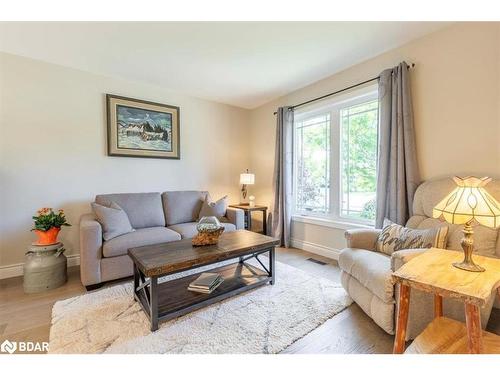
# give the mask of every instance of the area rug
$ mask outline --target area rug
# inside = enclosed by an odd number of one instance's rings
[[[158,331],[151,334],[146,316],[132,296],[132,283],[126,283],[58,302],[53,306],[49,345],[49,353],[278,353],[350,305],[352,301],[340,285],[331,281],[311,275],[296,268],[277,262],[275,286],[267,285],[193,312],[182,317],[162,323]]]

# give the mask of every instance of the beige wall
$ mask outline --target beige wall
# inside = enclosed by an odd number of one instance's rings
[[[273,113],[278,106],[298,103],[376,76],[384,69],[395,65],[403,60],[417,64],[411,73],[418,157],[423,179],[453,174],[476,173],[480,175],[500,176],[500,23],[459,23],[350,68],[258,108],[251,113],[252,142],[252,168],[256,175],[257,183],[252,192],[259,202],[269,204],[271,200],[272,170],[274,159],[275,121]],[[343,246],[343,230],[315,226],[310,224],[294,223],[291,235],[297,239],[327,247],[337,248]]]
[[[70,254],[78,251],[78,222],[81,214],[90,211],[89,203],[97,193],[157,191],[180,189],[208,189],[216,198],[229,192],[231,201],[238,201],[239,172],[248,166],[249,152],[244,138],[247,131],[249,115],[247,110],[180,95],[157,87],[105,77],[7,54],[0,55],[0,266],[23,262],[25,250],[35,236],[29,232],[32,225],[31,217],[38,208],[45,206],[65,209],[72,227],[63,229],[61,237]],[[175,105],[181,108],[181,160],[143,159],[106,156],[105,92]]]
[[[238,201],[238,174],[248,166],[256,173],[256,185],[250,187],[250,194],[256,195],[258,203],[270,204],[272,174],[274,158],[275,120],[273,113],[279,105],[294,104],[376,76],[384,69],[395,65],[402,60],[416,63],[412,76],[418,156],[423,179],[470,172],[500,176],[500,23],[459,23],[355,66],[251,111],[189,97],[156,87],[92,74],[7,54],[0,55],[0,266],[22,262],[26,246],[32,241],[31,216],[40,206],[64,207],[73,226],[63,229],[62,238],[70,254],[78,251],[77,225],[80,214],[89,211],[89,203],[97,193],[151,191],[178,189],[209,189],[215,197],[229,192],[232,201]],[[181,161],[106,157],[104,93],[111,93],[181,106]],[[295,239],[329,248],[340,248],[344,245],[343,230],[294,222],[292,232]]]

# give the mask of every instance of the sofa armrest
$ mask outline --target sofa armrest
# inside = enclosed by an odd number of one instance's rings
[[[391,256],[391,268],[393,272],[400,268],[409,261],[414,258],[422,254],[429,249],[425,248],[420,248],[418,249],[409,249],[401,250],[394,252]]]
[[[81,217],[79,229],[80,239],[80,272],[82,284],[86,286],[101,283],[101,278],[102,241],[102,228],[99,222],[96,221],[94,215],[90,214],[86,214]]]
[[[235,225],[237,230],[238,229],[244,229],[244,211],[240,209],[231,207],[228,207],[226,211],[226,216],[229,222]]]
[[[348,248],[356,248],[370,250],[374,251],[376,242],[378,236],[381,231],[380,229],[354,229],[345,231],[345,236]]]

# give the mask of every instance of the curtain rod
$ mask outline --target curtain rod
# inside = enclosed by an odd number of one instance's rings
[[[289,107],[289,110],[294,109],[301,106],[329,97],[351,89],[365,84],[379,79],[381,75],[372,78],[356,84],[350,86],[334,92],[330,93],[324,95],[295,105]],[[414,63],[410,63],[412,64],[408,65],[408,69],[413,67],[416,65]],[[278,114],[274,111],[274,115]]]

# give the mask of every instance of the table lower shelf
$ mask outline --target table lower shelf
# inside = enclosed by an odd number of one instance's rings
[[[426,328],[412,343],[406,350],[404,354],[468,354],[467,343],[467,330],[465,324],[449,318],[444,317],[440,317],[433,320]],[[494,334],[486,331],[482,331],[484,354],[500,354],[500,336]]]
[[[189,284],[197,278],[201,273],[198,273],[170,281],[158,284],[158,320],[162,321],[174,318],[195,310],[257,287],[272,281],[272,277],[264,271],[247,263],[242,264],[237,263],[204,271],[209,272],[220,273],[224,279],[223,283],[215,290],[210,294],[206,294],[194,292],[187,289]],[[142,293],[135,296],[141,304],[145,313],[149,316],[149,310],[148,303]]]

